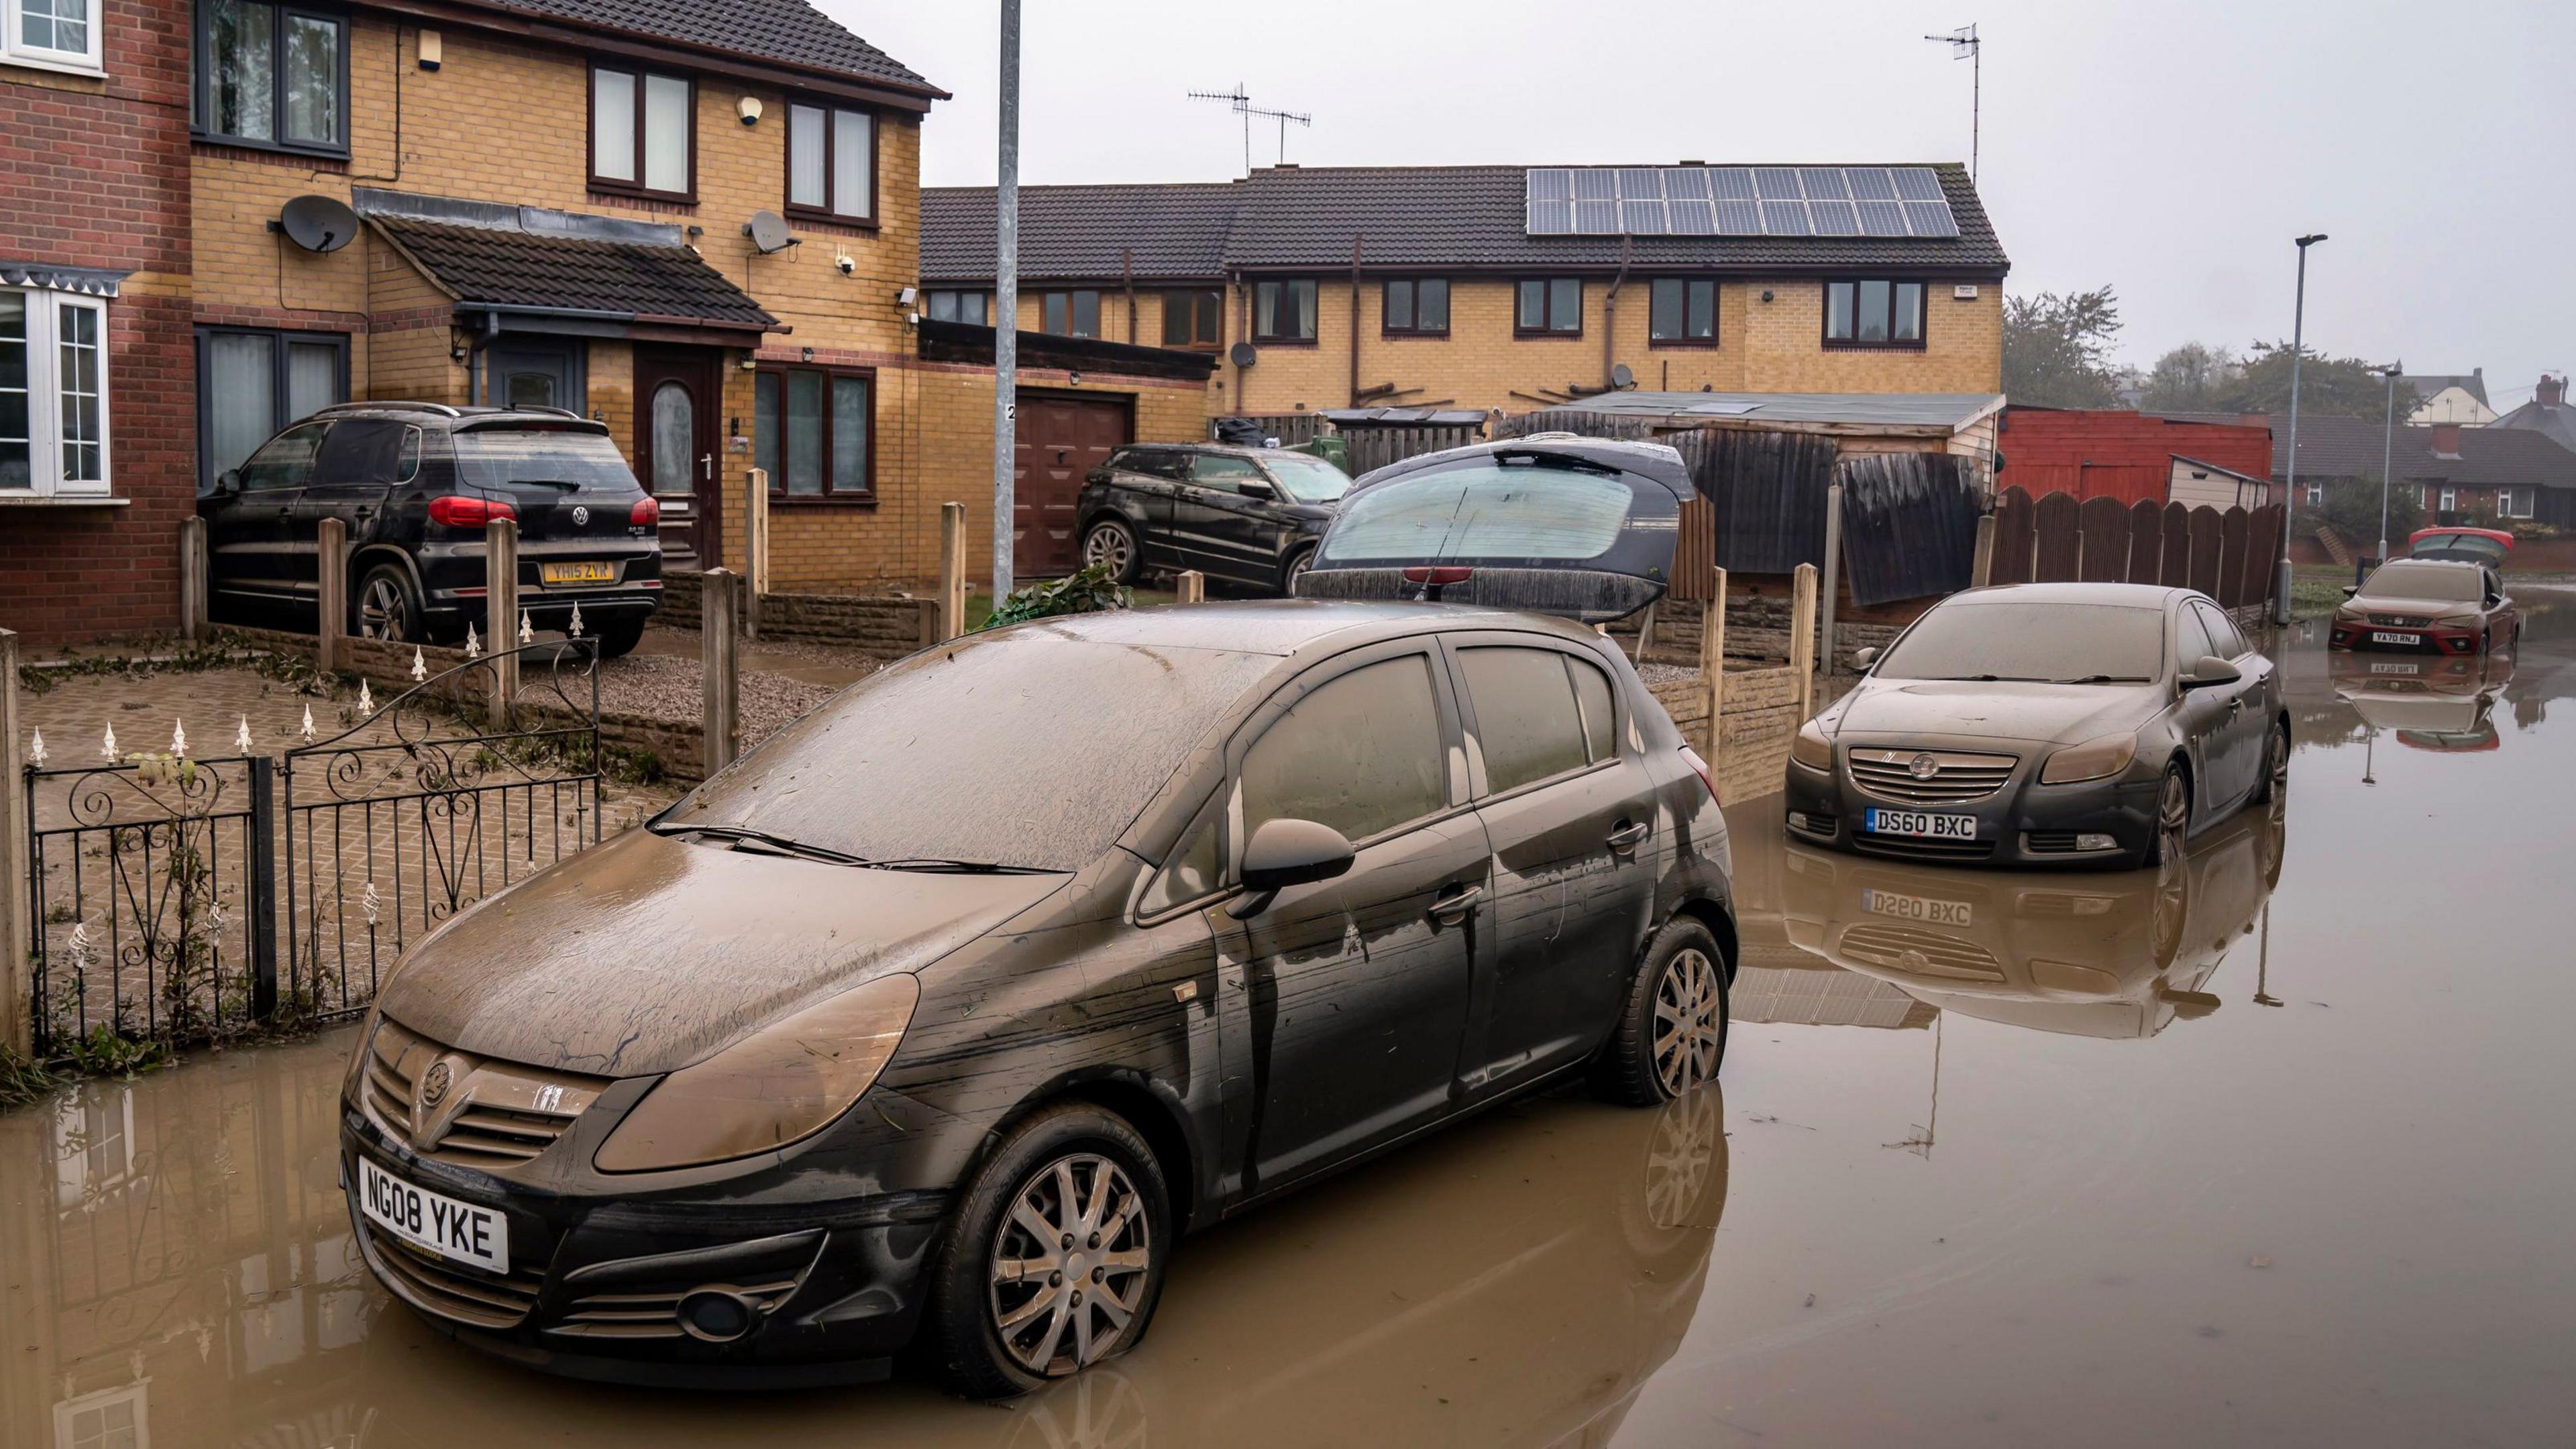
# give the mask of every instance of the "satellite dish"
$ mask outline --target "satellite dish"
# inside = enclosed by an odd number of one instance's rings
[[[757,251],[763,254],[772,254],[792,245],[796,239],[791,235],[787,223],[776,211],[762,210],[754,213],[743,232],[752,238]]]
[[[1611,385],[1614,390],[1626,390],[1635,387],[1635,377],[1632,369],[1627,364],[1621,363],[1613,366],[1610,376]]]
[[[280,229],[298,246],[310,252],[329,253],[341,249],[354,235],[358,226],[357,216],[347,204],[326,195],[308,194],[291,199],[284,206],[279,218]]]
[[[1258,358],[1258,350],[1250,342],[1236,342],[1229,350],[1229,361],[1238,368],[1253,366]]]

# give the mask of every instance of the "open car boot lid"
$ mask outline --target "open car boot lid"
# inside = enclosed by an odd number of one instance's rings
[[[1683,458],[1669,445],[1543,433],[1421,455],[1371,472],[1353,483],[1296,590],[1300,597],[1353,600],[1448,602],[1543,613],[1584,623],[1606,622],[1638,611],[1664,595],[1679,538],[1679,506],[1696,496]]]
[[[2409,538],[2409,557],[2472,562],[2491,565],[2499,564],[2512,550],[2516,540],[2513,534],[2500,530],[2463,527],[2433,527],[2416,531]]]

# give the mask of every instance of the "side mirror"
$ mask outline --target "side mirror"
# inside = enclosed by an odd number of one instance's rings
[[[1246,919],[1266,909],[1280,889],[1344,875],[1353,864],[1354,848],[1338,830],[1314,821],[1282,817],[1263,823],[1246,845],[1241,874],[1246,893],[1227,909],[1235,919]]]
[[[2347,600],[2354,597],[2360,592],[2360,585],[2342,586],[2342,594]]]
[[[2172,1007],[2178,1020],[2193,1020],[2205,1018],[2221,1008],[2221,998],[2211,993],[2164,988],[2160,988],[2157,994],[2160,1001]]]
[[[231,495],[241,491],[242,483],[239,469],[229,469],[222,472],[215,481],[214,493],[219,496]]]
[[[1238,490],[1241,496],[1257,500],[1274,500],[1277,496],[1276,489],[1268,481],[1247,478],[1240,481]]]
[[[1875,647],[1864,647],[1854,652],[1853,665],[1856,670],[1865,671],[1871,667],[1879,656],[1880,650]]]
[[[2242,677],[2241,671],[2230,661],[2215,655],[2205,655],[2183,675],[2180,682],[2182,687],[2187,690],[2222,686],[2237,683]]]

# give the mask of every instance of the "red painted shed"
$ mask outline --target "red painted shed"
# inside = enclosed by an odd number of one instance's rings
[[[2269,426],[2180,421],[2124,410],[2073,410],[2014,404],[2007,407],[2000,424],[1998,488],[2021,487],[2035,498],[2050,493],[2069,493],[2080,499],[2110,497],[2125,502],[2167,502],[2174,458],[2185,457],[2258,479],[2271,475],[2272,445]]]

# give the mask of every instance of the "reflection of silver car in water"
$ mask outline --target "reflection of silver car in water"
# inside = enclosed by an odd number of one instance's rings
[[[1939,1010],[2038,1030],[2110,1038],[2152,1037],[2174,1018],[2206,1015],[2220,1003],[2203,989],[2236,941],[2251,930],[2278,877],[2284,842],[2281,808],[2248,812],[2150,873],[2070,879],[2060,874],[1968,874],[1896,863],[1854,860],[1792,843],[1784,864],[1784,918],[1789,941],[1846,969],[1886,981]]]
[[[2443,752],[2477,752],[2496,749],[2501,741],[2490,717],[2495,702],[2514,675],[2514,655],[2509,652],[2450,658],[2389,657],[2337,652],[2329,656],[2329,676],[2335,691],[2372,728],[2391,731],[2408,747]]]

